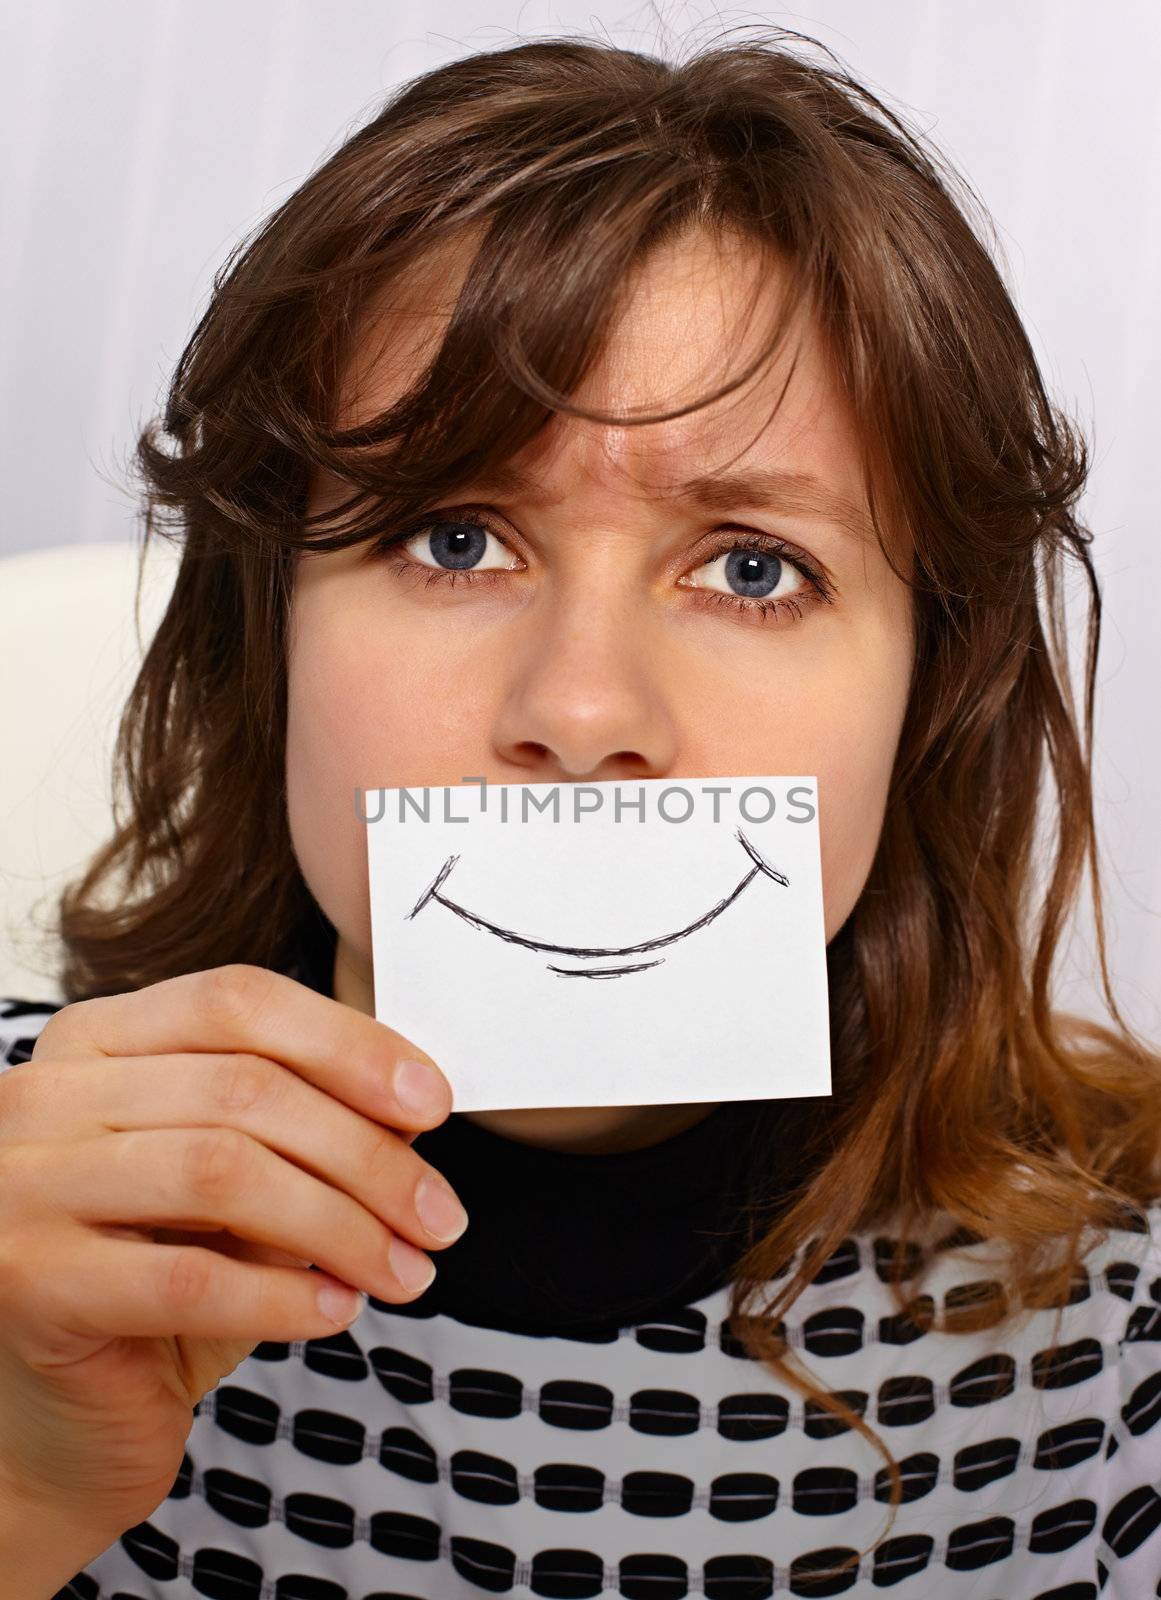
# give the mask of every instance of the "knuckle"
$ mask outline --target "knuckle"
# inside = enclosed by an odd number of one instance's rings
[[[57,1013],[48,1020],[41,1029],[33,1045],[30,1060],[45,1060],[62,1043],[67,1029],[67,1023],[62,1021],[64,1013]],[[13,1072],[10,1071],[3,1076],[11,1077]]]
[[[159,1299],[170,1311],[181,1313],[199,1306],[207,1296],[213,1264],[211,1253],[203,1251],[198,1247],[182,1246],[165,1263],[160,1274]]]
[[[241,1052],[224,1055],[216,1060],[210,1074],[209,1089],[210,1101],[215,1114],[227,1116],[252,1110],[270,1099],[275,1090],[277,1075],[270,1062],[264,1058],[251,1054]]]
[[[28,1090],[35,1094],[35,1084],[43,1075],[43,1068],[39,1069],[39,1074],[30,1072],[31,1057],[30,1061],[10,1068],[0,1073],[0,1138],[10,1134],[16,1125],[16,1119],[28,1103]]]
[[[34,1044],[31,1059],[43,1059],[65,1043],[75,1031],[85,1037],[92,1031],[91,1026],[101,1007],[107,1003],[108,997],[93,997],[69,1003],[51,1015],[42,1027]]]
[[[364,1169],[365,1183],[370,1192],[378,1194],[390,1193],[399,1183],[403,1148],[397,1135],[384,1127],[371,1124],[365,1156]]]
[[[331,1042],[330,1047],[334,1060],[339,1063],[367,1060],[369,1055],[367,1029],[368,1017],[344,1007],[344,1011],[332,1023],[330,1036]],[[378,1050],[371,1050],[371,1058],[377,1069],[382,1066]]]
[[[61,1107],[72,1103],[69,1095],[73,1085],[69,1075],[81,1070],[77,1062],[66,1058],[36,1062],[32,1058],[0,1072],[0,1151],[22,1139],[33,1141],[60,1134],[61,1128]],[[89,1063],[84,1063],[84,1071],[89,1071]]]
[[[270,974],[264,969],[245,963],[230,963],[225,965],[208,969],[201,975],[208,1009],[216,1020],[230,1024],[244,1024],[250,1021],[263,1003],[270,990]]]
[[[65,1207],[53,1194],[53,1178],[59,1171],[59,1150],[33,1141],[13,1140],[0,1147],[0,1241],[9,1242],[15,1239],[24,1247],[31,1228],[47,1218],[65,1216]]]
[[[216,1205],[236,1194],[244,1184],[251,1165],[252,1141],[244,1134],[232,1128],[217,1127],[192,1131],[186,1141],[184,1177],[189,1190],[197,1199]]]
[[[11,1209],[14,1201],[26,1186],[28,1157],[27,1146],[9,1138],[0,1147],[0,1202],[6,1212]],[[0,1247],[4,1242],[4,1236],[7,1230],[0,1230]]]

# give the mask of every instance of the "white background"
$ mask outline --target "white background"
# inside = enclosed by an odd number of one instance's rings
[[[1161,567],[1158,515],[1161,406],[1161,8],[1150,0],[1084,5],[1056,0],[956,4],[922,0],[817,0],[807,9],[446,0],[437,8],[379,0],[197,0],[7,0],[0,12],[0,552],[131,537],[135,502],[124,472],[137,431],[152,414],[228,249],[366,119],[392,85],[449,59],[548,33],[590,33],[670,57],[723,28],[783,23],[827,43],[857,77],[923,128],[973,185],[996,222],[1005,275],[1026,323],[1050,391],[1080,422],[1095,447],[1090,489],[1083,506],[1107,603],[1097,708],[1097,799],[1114,973],[1123,1009],[1155,1039],[1161,1031],[1161,853],[1158,849],[1160,641],[1155,616]],[[1083,916],[1060,998],[1093,1011],[1091,932]]]

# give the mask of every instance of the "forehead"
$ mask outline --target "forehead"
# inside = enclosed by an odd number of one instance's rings
[[[794,501],[804,514],[822,505],[866,535],[863,459],[857,429],[817,325],[803,308],[786,316],[788,275],[775,258],[739,237],[697,230],[654,250],[627,278],[600,355],[571,396],[576,405],[617,416],[646,414],[691,404],[735,377],[761,355],[776,328],[784,323],[784,337],[775,355],[736,391],[687,414],[637,426],[559,415],[509,463],[475,486],[550,505],[583,487],[587,492],[690,498],[707,511],[725,509],[727,501],[760,507],[772,496]],[[419,375],[442,341],[477,245],[475,234],[430,251],[401,278],[376,290],[365,303],[339,387],[339,424],[352,427],[384,411]],[[731,474],[718,494],[712,478]]]

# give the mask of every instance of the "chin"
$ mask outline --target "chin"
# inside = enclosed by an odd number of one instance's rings
[[[587,1136],[598,1137],[622,1125],[632,1108],[622,1107],[589,1107],[516,1108],[462,1113],[483,1127],[511,1138],[549,1144],[556,1138],[583,1141]]]

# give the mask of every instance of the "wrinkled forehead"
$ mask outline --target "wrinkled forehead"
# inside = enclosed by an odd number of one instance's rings
[[[569,398],[576,405],[618,418],[696,407],[676,416],[636,425],[561,414],[551,418],[535,439],[476,485],[548,504],[578,482],[624,494],[665,498],[685,495],[692,480],[702,480],[704,510],[727,509],[740,495],[756,508],[780,494],[807,515],[817,506],[857,539],[876,539],[869,495],[883,465],[870,456],[827,343],[807,304],[791,299],[789,275],[774,257],[740,238],[697,230],[656,249],[627,275],[595,360]],[[359,426],[381,414],[418,379],[440,348],[480,244],[479,228],[444,241],[413,260],[405,270],[367,292],[342,358],[334,414],[341,427]],[[732,393],[695,405],[753,365],[754,372]],[[312,498],[340,491],[325,476],[312,481]],[[730,480],[717,498],[709,481],[714,474]]]

